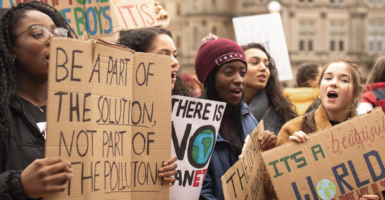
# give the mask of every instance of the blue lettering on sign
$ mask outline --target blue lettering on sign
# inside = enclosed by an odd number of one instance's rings
[[[68,24],[69,22],[70,24],[71,20],[66,18],[66,13],[71,11],[71,9],[69,8],[65,9],[62,10],[62,15],[64,19],[65,19]]]
[[[362,182],[360,181],[354,166],[351,160],[349,160],[348,163],[352,172],[354,179],[358,188],[359,188],[365,185],[370,183],[369,180],[362,181]]]
[[[85,15],[87,23],[87,27],[88,31],[91,35],[95,35],[97,31],[97,19],[98,21],[95,10],[91,7],[90,6],[87,10]],[[94,30],[91,30],[90,21],[89,15],[91,11],[91,13],[92,13],[94,21]]]
[[[109,21],[110,27],[108,30],[104,30],[104,33],[107,34],[111,33],[113,28],[112,20],[111,17],[106,14],[106,10],[109,10],[110,8],[111,7],[107,6],[103,8],[103,16]]]
[[[342,184],[342,183],[346,185],[346,186],[351,192],[353,189],[353,187],[348,184],[343,178],[349,175],[349,174],[346,167],[344,163],[341,164],[334,167],[332,167],[332,170],[341,192],[341,194],[345,194],[345,190]],[[337,171],[338,168],[341,168],[343,172],[343,174],[339,175]]]
[[[0,8],[4,7],[3,6],[3,0],[0,0]],[[11,6],[14,6],[13,0],[9,0]]]
[[[308,184],[313,196],[314,200],[318,200],[318,196],[315,188],[311,178],[309,175],[308,177],[306,177]],[[296,196],[296,199],[298,200],[302,200],[302,198],[299,192],[296,182],[293,182],[292,185],[292,187]],[[305,200],[311,200],[309,195],[307,194],[303,197],[305,197]]]
[[[364,154],[364,157],[368,168],[372,177],[374,183],[375,182],[376,182],[384,178],[385,178],[385,168],[380,156],[378,152],[374,150]],[[377,177],[373,168],[372,164],[369,159],[369,156],[374,156],[376,159],[379,165],[381,170],[381,174],[378,176]]]

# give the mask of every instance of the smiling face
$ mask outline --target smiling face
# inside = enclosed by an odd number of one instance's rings
[[[26,77],[29,77],[40,83],[45,83],[48,79],[49,56],[50,50],[50,39],[44,42],[37,40],[32,29],[31,29],[17,37],[14,42],[12,46],[12,56],[15,60],[16,65],[17,67],[18,73],[26,74]],[[23,32],[29,28],[33,25],[39,25],[45,27],[49,30],[52,30],[56,28],[55,24],[49,16],[41,12],[33,10],[25,11],[25,18],[21,19],[18,26],[13,32],[14,36],[15,36]]]
[[[179,70],[179,64],[176,58],[177,56],[177,51],[174,43],[172,39],[168,35],[164,34],[161,34],[157,36],[152,45],[152,48],[148,51],[145,53],[154,53],[156,54],[169,56],[171,60],[171,91],[172,89],[173,91],[176,80],[176,76]]]
[[[347,111],[350,109],[353,96],[353,80],[349,68],[346,63],[342,62],[334,62],[329,65],[325,71],[320,84],[320,98],[323,105],[327,112],[334,113],[342,113]]]
[[[252,49],[248,49],[244,52],[246,57],[248,66],[248,70],[246,76],[246,86],[256,91],[258,91],[264,89],[270,77],[269,62],[269,60],[267,56],[262,50],[255,48],[250,48]]]
[[[246,80],[246,73],[247,69],[245,64],[240,61],[231,61],[233,62],[226,63],[220,67],[217,71],[215,75],[215,86],[216,92],[221,101],[226,102],[232,106],[236,105],[241,101],[244,88],[246,83],[245,78]]]

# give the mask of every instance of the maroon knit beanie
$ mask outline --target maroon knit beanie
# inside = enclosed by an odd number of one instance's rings
[[[232,41],[227,39],[221,38],[216,39],[216,36],[210,35],[208,39],[204,38],[203,42],[198,51],[195,62],[195,71],[200,82],[205,86],[206,81],[209,75],[214,71],[225,63],[237,60],[242,61],[245,65],[247,71],[247,65],[246,58],[242,49],[238,44]]]

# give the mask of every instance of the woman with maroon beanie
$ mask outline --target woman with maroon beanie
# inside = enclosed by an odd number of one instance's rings
[[[205,99],[225,102],[227,103],[224,115],[217,138],[215,146],[204,181],[201,194],[211,200],[224,200],[221,184],[221,178],[228,169],[238,160],[237,158],[241,153],[246,136],[252,132],[258,124],[257,120],[250,114],[247,106],[243,101],[243,95],[245,84],[245,78],[247,70],[247,63],[242,49],[239,45],[232,41],[214,36],[210,35],[204,39],[198,52],[195,63],[195,70],[199,80],[205,86],[205,91],[201,97]]]

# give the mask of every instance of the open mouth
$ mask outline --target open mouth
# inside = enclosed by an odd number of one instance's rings
[[[47,55],[46,58],[48,61],[50,56],[48,55]]]
[[[231,90],[231,94],[232,93],[237,95],[242,94],[243,90],[244,89],[238,88],[240,89],[235,89]]]
[[[260,75],[256,77],[260,78],[266,78],[266,75],[262,74],[264,75]]]
[[[173,79],[176,78],[177,72],[172,72],[171,75],[172,80]]]
[[[338,94],[336,92],[332,91],[330,91],[330,93],[329,91],[327,95],[329,99],[334,99],[338,98]]]

